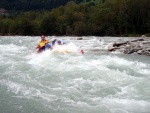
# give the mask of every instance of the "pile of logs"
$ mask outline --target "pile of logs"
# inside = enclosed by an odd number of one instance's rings
[[[145,55],[150,56],[150,39],[146,40],[142,39],[138,39],[130,41],[116,43],[112,44],[112,47],[107,50],[111,52],[114,51],[119,51],[126,54],[134,54]]]

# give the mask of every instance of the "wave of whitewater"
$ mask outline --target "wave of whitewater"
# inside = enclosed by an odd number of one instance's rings
[[[9,36],[2,37],[1,35],[0,40],[0,113],[150,113],[150,58],[145,56],[129,55],[119,54],[115,53],[112,54],[105,51],[114,41],[119,40],[128,40],[128,38],[102,37],[83,37],[82,36],[83,40],[77,40],[78,37],[47,37],[51,42],[54,38],[61,39],[69,44],[62,46],[62,48],[70,52],[65,53],[60,53],[53,50],[53,51],[48,50],[40,54],[37,54],[35,49],[41,37],[25,37],[19,36],[13,37]],[[80,52],[82,48],[86,54],[82,55]],[[60,49],[59,47],[56,49]]]

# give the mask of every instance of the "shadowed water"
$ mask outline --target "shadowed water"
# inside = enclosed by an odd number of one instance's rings
[[[15,37],[0,37],[0,113],[150,113],[150,58],[145,56],[131,55],[126,55],[119,53],[113,53],[111,54],[105,51],[109,46],[112,43],[116,40],[126,40],[129,38],[99,37],[83,37],[83,40],[75,40],[79,37],[46,37],[51,41],[55,38],[61,39],[69,44],[62,46],[70,52],[68,53],[60,53],[53,51],[48,50],[40,54],[36,54],[35,48],[37,44],[41,37],[23,37],[19,36]],[[82,55],[80,52],[82,48],[86,54]]]

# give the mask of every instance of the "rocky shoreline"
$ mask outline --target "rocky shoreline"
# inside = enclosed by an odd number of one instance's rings
[[[128,41],[120,42],[116,42],[111,45],[111,48],[110,46],[108,50],[109,52],[113,52],[115,51],[127,54],[134,54],[143,55],[150,56],[150,38],[146,37],[141,37],[143,38],[140,38]]]

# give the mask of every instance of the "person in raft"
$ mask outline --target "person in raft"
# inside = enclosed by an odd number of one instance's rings
[[[41,40],[36,48],[37,49],[39,50],[36,52],[41,53],[43,51],[45,51],[46,47],[48,49],[52,49],[51,45],[50,45],[48,40],[46,40],[44,35],[42,35],[41,38]]]
[[[58,45],[62,45],[67,43],[65,42],[60,41],[62,40],[54,39],[52,42],[53,47],[56,43],[56,41]]]

